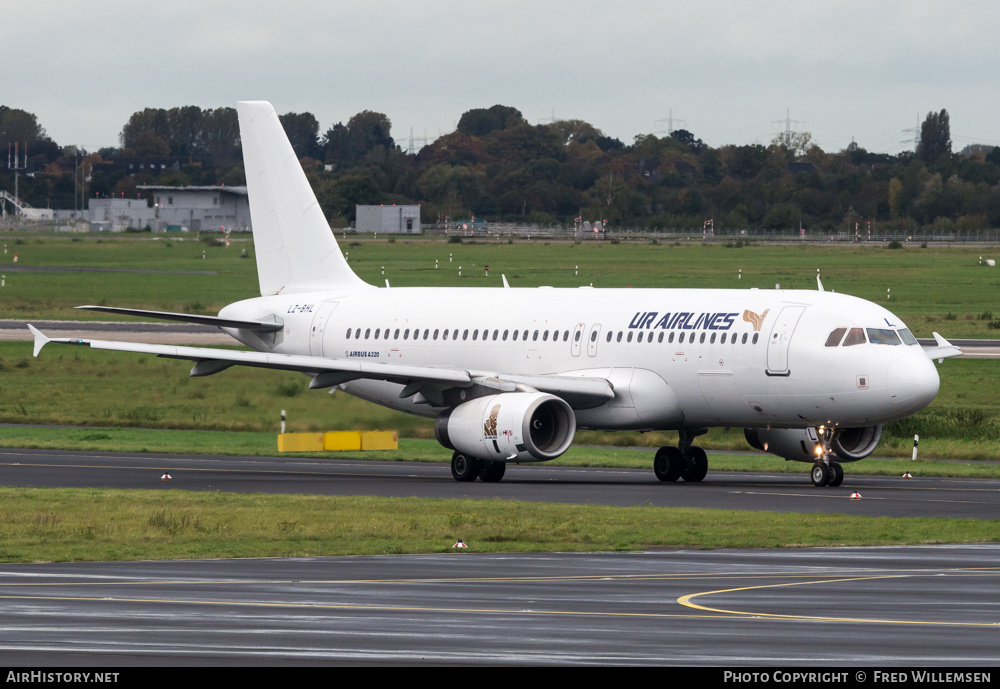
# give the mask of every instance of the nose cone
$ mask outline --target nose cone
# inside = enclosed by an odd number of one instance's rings
[[[891,400],[899,410],[907,415],[914,413],[927,406],[934,398],[939,390],[940,382],[937,370],[932,361],[921,352],[914,352],[906,355],[890,364],[887,373],[887,389]]]

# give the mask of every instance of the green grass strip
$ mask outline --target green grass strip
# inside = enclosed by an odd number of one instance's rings
[[[467,552],[622,551],[658,548],[757,548],[990,542],[1000,540],[1000,521],[921,518],[887,518],[651,507],[615,507],[538,503],[502,500],[436,499],[211,493],[174,490],[28,489],[0,488],[0,562],[15,562],[335,556],[450,552],[459,538],[470,546]]]

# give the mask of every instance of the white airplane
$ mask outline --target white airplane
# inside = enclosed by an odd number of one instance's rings
[[[270,103],[241,101],[238,108],[261,296],[229,304],[215,317],[97,306],[78,308],[215,325],[255,351],[71,339],[49,339],[32,326],[35,357],[47,342],[88,346],[94,349],[145,353],[194,361],[190,376],[212,375],[235,365],[298,371],[309,375],[311,389],[336,388],[387,407],[435,419],[438,442],[454,451],[451,466],[456,481],[500,481],[508,464],[556,459],[568,449],[577,429],[679,431],[679,445],[659,448],[652,463],[661,481],[701,481],[707,473],[707,454],[692,442],[710,427],[742,427],[751,446],[791,460],[813,463],[813,484],[837,486],[844,480],[841,464],[869,457],[879,443],[884,423],[907,417],[930,404],[940,386],[932,360],[962,354],[936,333],[937,346],[924,350],[899,318],[880,306],[855,297],[818,290],[602,289],[508,288],[431,288],[376,288],[357,277],[345,259]]]

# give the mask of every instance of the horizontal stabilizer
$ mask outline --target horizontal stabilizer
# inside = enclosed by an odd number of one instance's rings
[[[276,332],[283,328],[283,322],[275,316],[273,321],[254,321],[238,320],[209,316],[116,307],[85,305],[74,308],[112,313],[205,325],[212,326],[245,329],[260,333]]]

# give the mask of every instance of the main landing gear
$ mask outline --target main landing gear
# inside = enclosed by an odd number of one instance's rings
[[[817,487],[827,486],[836,488],[842,484],[844,477],[843,467],[839,463],[831,460],[832,452],[830,447],[833,435],[832,430],[821,426],[817,430],[819,441],[817,448],[819,454],[810,473],[812,483]]]
[[[452,474],[456,481],[469,482],[474,481],[478,478],[485,482],[496,482],[501,481],[505,473],[506,463],[486,460],[480,460],[457,451],[453,455],[451,465]]]
[[[673,482],[680,478],[689,482],[700,482],[706,477],[708,467],[707,456],[702,448],[690,445],[696,436],[706,433],[707,428],[682,430],[679,433],[679,447],[669,446],[661,447],[656,453],[654,460],[654,472],[660,481]]]

